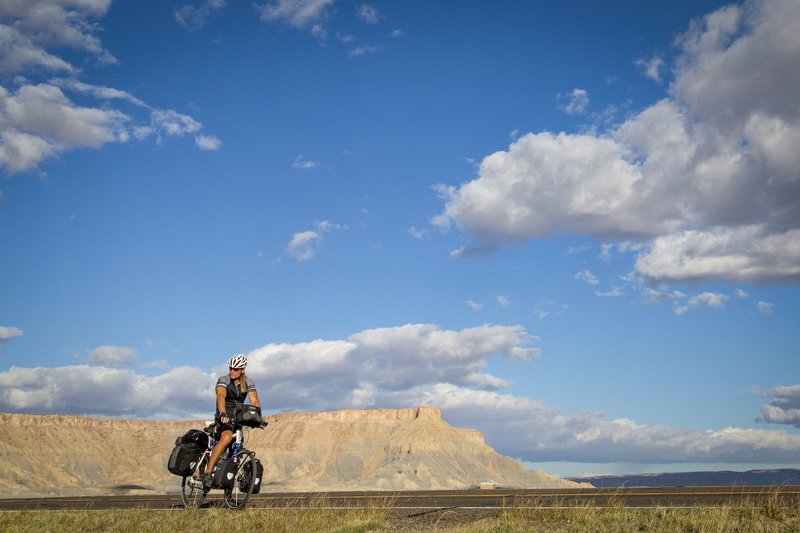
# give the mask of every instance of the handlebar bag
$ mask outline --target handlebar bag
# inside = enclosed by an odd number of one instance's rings
[[[261,423],[262,419],[260,406],[249,405],[242,405],[236,410],[235,417],[235,422],[243,426],[254,427],[258,427]]]

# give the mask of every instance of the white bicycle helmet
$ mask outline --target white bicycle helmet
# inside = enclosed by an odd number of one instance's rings
[[[236,354],[231,357],[228,362],[229,368],[236,369],[244,369],[247,364],[247,357],[243,354]]]

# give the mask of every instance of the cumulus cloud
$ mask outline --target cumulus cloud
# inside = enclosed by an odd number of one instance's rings
[[[197,131],[203,126],[191,117],[172,110],[153,108],[128,92],[111,87],[94,85],[75,78],[79,71],[70,62],[50,51],[69,49],[86,54],[102,64],[117,62],[104,48],[95,34],[101,28],[95,20],[106,15],[110,0],[32,0],[27,2],[0,2],[0,65],[5,74],[17,74],[11,84],[0,85],[0,166],[11,173],[36,171],[41,161],[68,151],[83,148],[98,149],[109,143],[124,143],[134,139],[143,140],[153,136],[159,142],[168,137],[176,137]],[[77,93],[85,103],[79,105],[70,97]]]
[[[762,417],[757,420],[760,422],[791,425],[800,429],[800,385],[792,385],[773,388],[762,393],[762,396],[774,398],[770,404],[761,407]]]
[[[136,358],[136,350],[129,347],[107,345],[96,347],[89,353],[89,361],[97,365],[113,367],[120,367],[127,366],[135,362]]]
[[[595,134],[580,134],[541,132],[523,135],[506,149],[484,157],[475,179],[459,186],[438,186],[446,205],[432,223],[444,228],[456,227],[474,240],[459,257],[489,253],[507,244],[564,232],[590,235],[603,242],[629,240],[645,245],[635,265],[638,274],[667,282],[726,280],[737,282],[791,281],[800,279],[800,153],[800,71],[797,67],[800,45],[792,28],[800,22],[800,4],[791,0],[756,0],[744,7],[730,5],[694,22],[676,41],[681,53],[674,65],[675,77],[665,97],[610,130]]]
[[[257,5],[261,20],[265,22],[282,22],[292,27],[299,28],[307,28],[312,26],[319,21],[325,18],[327,8],[334,3],[334,0],[279,0],[262,5]]]
[[[198,5],[187,4],[175,10],[175,17],[177,22],[186,29],[190,31],[195,31],[201,29],[212,15],[226,5],[226,0],[207,0]]]
[[[0,344],[4,343],[16,337],[23,335],[23,330],[19,328],[15,327],[7,326],[0,326]]]
[[[181,367],[153,377],[140,375],[131,370],[87,365],[74,365],[54,368],[24,368],[13,366],[0,374],[0,410],[7,412],[51,413],[132,417],[143,418],[184,418],[188,416],[206,416],[213,407],[213,388],[217,378],[211,374],[189,367]]]
[[[496,302],[502,307],[507,308],[511,306],[511,304],[510,300],[506,297],[502,295],[497,295],[496,298]]]
[[[23,72],[31,70],[53,70],[71,72],[75,70],[70,63],[46,50],[48,48],[70,48],[80,50],[90,54],[101,63],[115,63],[116,59],[104,48],[95,33],[99,28],[91,20],[105,16],[112,0],[83,0],[79,2],[68,0],[29,0],[0,3],[0,42],[5,43],[0,49],[0,64],[5,72]]]
[[[491,358],[505,358],[523,362],[540,356],[539,349],[531,345],[537,340],[521,326],[486,325],[450,331],[431,324],[408,324],[403,326],[368,329],[340,339],[266,345],[249,352],[248,374],[261,390],[269,391],[270,408],[280,411],[427,405],[442,407],[445,419],[458,427],[473,427],[485,433],[488,443],[503,453],[529,461],[641,462],[778,463],[795,462],[800,436],[781,431],[728,428],[713,430],[684,429],[609,418],[599,413],[570,411],[504,392],[513,383],[485,371]],[[216,377],[226,372],[224,364],[210,372],[190,367],[176,368],[154,376],[143,376],[131,370],[105,366],[76,365],[53,368],[12,368],[0,373],[0,411],[81,414],[150,418],[206,417],[213,409],[213,389]],[[765,422],[795,424],[800,386],[775,388],[762,394],[775,399],[762,413]]]

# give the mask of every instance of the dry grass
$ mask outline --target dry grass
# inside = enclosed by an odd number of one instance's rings
[[[232,511],[225,508],[157,510],[143,509],[96,511],[83,510],[69,511],[42,511],[0,512],[0,532],[44,532],[52,531],[111,532],[131,532],[144,533],[222,531],[232,530],[243,531],[266,531],[278,533],[311,532],[359,533],[382,530],[392,510],[392,505],[363,506],[347,508],[331,508],[323,498],[301,506],[289,504],[286,508],[250,508],[240,511]]]
[[[524,501],[519,501],[501,512],[498,517],[451,530],[460,533],[509,533],[541,531],[552,532],[645,532],[662,533],[685,532],[725,532],[800,532],[800,507],[796,501],[792,506],[783,502],[775,495],[764,501],[692,508],[680,507],[635,508],[626,507],[618,500],[603,505],[563,506],[557,505],[546,508]]]
[[[145,509],[99,511],[58,511],[0,512],[0,532],[82,531],[91,532],[126,532],[134,530],[143,533],[219,531],[234,529],[243,531],[360,533],[373,531],[402,532],[444,531],[452,533],[581,532],[769,532],[800,532],[800,505],[796,501],[790,504],[776,496],[764,500],[725,505],[692,508],[668,507],[641,509],[626,507],[619,500],[601,505],[591,504],[577,506],[564,504],[544,507],[532,500],[517,500],[492,518],[474,516],[471,520],[466,512],[455,509],[430,514],[425,521],[409,521],[393,514],[394,502],[390,500],[346,508],[334,508],[322,497],[310,503],[291,502],[284,508],[249,508],[243,511],[232,511],[220,508],[157,511]]]

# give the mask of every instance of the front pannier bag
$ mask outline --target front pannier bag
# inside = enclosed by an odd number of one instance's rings
[[[252,494],[258,494],[260,491],[261,483],[263,475],[263,466],[257,458],[245,464],[245,470],[246,474],[240,481],[239,487],[242,492],[246,491],[250,478],[253,474],[253,470],[255,470],[255,477]]]
[[[227,458],[222,458],[217,463],[214,469],[212,477],[212,487],[220,489],[228,489],[232,488],[234,484],[237,465],[231,460]]]
[[[235,414],[235,420],[237,424],[250,427],[257,427],[262,423],[261,408],[250,404],[239,406]]]

